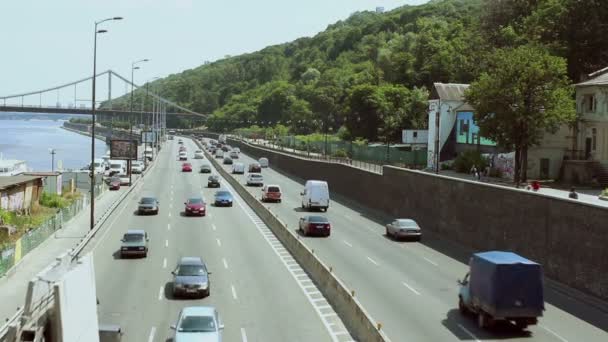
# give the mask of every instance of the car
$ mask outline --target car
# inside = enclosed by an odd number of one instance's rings
[[[231,165],[233,164],[233,160],[229,157],[228,156],[223,159],[223,164],[227,165]]]
[[[194,155],[194,159],[204,159],[204,152],[202,150],[198,150],[196,151],[195,151]]]
[[[220,188],[220,180],[219,176],[215,175],[210,175],[208,178],[208,186],[209,188],[216,187]]]
[[[182,172],[192,172],[192,165],[189,163],[183,163],[182,166]]]
[[[195,197],[193,198],[189,198],[185,203],[184,201],[185,209],[185,215],[188,216],[192,215],[205,216],[206,214],[206,204],[203,198],[199,197]]]
[[[245,167],[243,163],[237,162],[233,164],[232,169],[232,173],[235,174],[244,174],[245,172]]]
[[[420,242],[422,236],[421,229],[417,223],[414,220],[401,218],[402,219],[396,219],[386,225],[386,236],[397,238],[412,238]]]
[[[178,139],[178,144],[183,144],[183,143],[182,139]]]
[[[139,174],[143,173],[145,167],[143,162],[141,161],[133,161],[131,165],[131,172],[134,174]]]
[[[109,176],[126,173],[126,164],[124,161],[120,160],[110,160],[109,163],[110,166],[109,171]]]
[[[269,201],[277,202],[281,203],[281,194],[282,194],[280,186],[276,185],[265,185],[262,189],[262,199],[261,197],[262,202],[271,202]]]
[[[233,150],[234,151],[240,154],[241,150],[240,152],[240,148],[236,147],[234,147]]]
[[[172,292],[175,297],[186,295],[192,295],[202,297],[210,296],[210,281],[208,276],[210,273],[207,269],[206,265],[200,257],[182,257],[172,274],[174,275]]]
[[[221,342],[224,325],[217,310],[213,307],[209,306],[192,306],[190,307],[185,307],[181,310],[176,324],[170,327],[175,331],[172,341],[175,342],[196,341],[215,342]]]
[[[155,214],[155,215],[159,213],[159,201],[154,197],[142,197],[138,203],[138,213],[139,215],[150,214]]]
[[[300,193],[301,197],[301,205],[302,209],[312,210],[317,209],[324,211],[328,211],[330,200],[328,183],[326,181],[314,180],[307,180],[305,184],[304,190]]]
[[[229,155],[230,157],[230,158],[234,159],[238,159],[239,157],[239,153],[233,150],[234,151],[231,151]]]
[[[262,168],[268,168],[269,166],[269,160],[267,158],[263,157],[258,159],[259,163]]]
[[[312,235],[329,236],[331,231],[331,225],[329,221],[326,217],[322,216],[315,216],[311,215],[300,218],[299,223],[299,230],[306,236]]]
[[[211,173],[212,171],[211,165],[209,163],[205,162],[201,165],[200,169],[200,173]]]
[[[188,159],[187,156],[186,152],[180,152],[179,155],[179,160],[182,161],[186,161]]]
[[[110,178],[109,179],[109,190],[120,190],[121,184],[120,178],[116,177],[112,177]]]
[[[214,198],[214,205],[217,206],[227,206],[232,207],[233,205],[233,198],[232,194],[228,191],[224,190],[220,190],[215,193]]]
[[[227,145],[223,145],[221,148],[223,152],[227,152],[230,151],[230,147]]]
[[[224,152],[220,149],[216,149],[214,154],[216,158],[224,158]]]
[[[248,172],[251,173],[261,173],[261,165],[257,162],[252,162],[254,163],[250,163],[248,167]]]
[[[178,151],[181,152],[185,152],[186,150],[187,149],[183,146],[180,146]]]
[[[248,173],[246,179],[246,184],[249,185],[263,186],[263,177],[261,174],[253,173]]]
[[[120,174],[117,176],[120,180],[120,184],[121,186],[123,185],[127,186],[130,185],[130,177],[126,174]]]
[[[168,138],[168,140],[174,140],[174,136],[173,135],[169,135]]]
[[[147,257],[148,251],[148,245],[149,239],[148,234],[144,230],[136,229],[129,229],[123,236],[121,240],[120,257],[133,256],[138,256]]]

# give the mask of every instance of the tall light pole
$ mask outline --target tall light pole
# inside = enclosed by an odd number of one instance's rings
[[[142,59],[132,63],[131,72],[131,83],[130,106],[130,117],[129,121],[130,125],[130,139],[132,139],[133,133],[133,103],[134,81],[134,71],[141,68],[136,65],[138,64],[149,61],[149,59]],[[131,166],[132,162],[129,158],[127,168],[128,166],[129,182],[129,186],[133,185],[132,184],[132,171]],[[132,154],[132,151],[129,153]],[[132,146],[131,144],[128,146]]]
[[[159,77],[155,77],[146,81],[146,103],[147,105],[149,94],[149,83],[157,79],[159,79]],[[152,110],[151,115],[151,123],[150,128],[152,132],[155,132],[154,117],[154,110]],[[153,159],[155,158],[154,149],[152,150],[153,154]],[[153,109],[154,107],[154,100],[153,102]],[[153,136],[157,134],[153,133]],[[153,141],[149,143],[153,144]],[[146,146],[146,143],[143,145]],[[144,159],[146,159],[145,156]]]
[[[52,160],[52,168],[51,172],[54,172],[54,157],[56,153],[56,150],[53,148],[49,148],[49,153],[50,153],[52,157],[51,156]]]
[[[112,17],[95,22],[94,37],[93,66],[92,89],[92,109],[91,107],[92,115],[91,138],[91,155],[90,178],[90,199],[91,203],[90,212],[90,231],[94,228],[95,221],[94,217],[95,199],[95,175],[93,166],[95,158],[95,113],[96,101],[95,97],[96,93],[96,57],[97,35],[99,33],[106,33],[108,30],[98,30],[98,25],[107,21],[118,20],[122,20],[122,17]]]

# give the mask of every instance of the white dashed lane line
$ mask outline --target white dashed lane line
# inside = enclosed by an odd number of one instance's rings
[[[167,266],[167,260],[168,259],[164,258],[163,263],[163,268],[166,268]]]
[[[435,262],[425,257],[423,257],[424,259],[425,260],[431,264],[435,266],[437,266],[439,265]]]
[[[215,224],[212,224],[212,228],[215,232],[217,230],[217,226],[216,228]]]
[[[167,230],[171,230],[171,225],[169,224],[167,224]]]
[[[350,247],[352,247],[352,244],[348,243],[350,242],[344,241],[343,242],[344,244]]]
[[[152,327],[149,335],[148,342],[150,342],[154,341],[155,334],[156,332],[156,328],[154,327]]]
[[[159,294],[158,295],[158,299],[159,301],[162,300],[164,290],[164,286],[160,286]]]
[[[222,259],[223,263],[225,269],[228,269],[228,265],[226,259],[222,258],[224,259]]]
[[[220,246],[221,248],[221,242],[219,238],[217,238],[216,241],[219,247]]]
[[[367,258],[368,260],[369,261],[375,265],[378,266],[379,264],[374,260],[368,256]]]
[[[233,298],[234,300],[238,300],[238,298],[235,287],[233,286],[235,285],[231,285],[231,289]]]
[[[244,328],[241,328],[241,332],[242,342],[247,342],[247,337],[246,332]]]
[[[168,247],[169,242],[167,241],[169,240],[165,240],[165,247]]]
[[[417,295],[420,295],[420,293],[408,284],[404,282],[401,283],[407,288],[413,292]]]

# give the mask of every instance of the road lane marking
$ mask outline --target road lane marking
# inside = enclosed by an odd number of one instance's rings
[[[225,269],[228,269],[228,265],[226,259],[224,258],[222,259]]]
[[[171,202],[169,207],[170,207],[171,210],[173,208],[173,204]]]
[[[217,228],[215,225],[215,224],[212,224],[212,228],[215,232]]]
[[[404,282],[402,282],[402,284],[417,295],[420,295],[420,293],[412,287],[406,283]]]
[[[367,259],[372,263],[377,266],[379,265],[377,262],[368,256]]]
[[[169,239],[165,240],[165,247],[168,247],[168,242],[169,244],[168,240]]]
[[[350,247],[353,247],[352,244],[351,244],[348,242],[344,240],[343,239],[343,243]]]
[[[163,299],[162,298],[164,290],[164,286],[161,285],[160,288],[158,296],[158,299],[159,301]]]
[[[156,331],[156,328],[154,327],[152,327],[149,335],[148,342],[152,342],[154,339]]]
[[[163,268],[166,268],[167,266],[167,260],[168,259],[164,258],[163,263]]]
[[[344,215],[345,218],[349,220],[352,220],[352,217],[348,215]]]
[[[171,230],[171,225],[169,224],[167,224],[167,230]]]
[[[168,216],[169,217],[173,216],[172,215],[169,211]]]
[[[221,242],[219,238],[216,238],[216,239],[218,246],[222,247],[221,246]]]
[[[237,294],[234,286],[232,285],[231,284],[232,295],[234,299],[234,300],[238,300]]]
[[[425,260],[435,266],[437,266],[439,265],[435,262],[425,257],[423,257]]]
[[[241,328],[241,332],[242,342],[247,342],[247,337],[246,332],[244,328]]]
[[[211,218],[213,217],[211,213],[210,212],[208,216]]]
[[[475,335],[463,326],[461,324],[457,324],[458,327],[472,338],[473,338],[475,342],[481,342]]]
[[[559,339],[563,342],[569,342],[569,341],[558,334],[549,328],[544,325],[540,324],[539,325],[539,326]]]

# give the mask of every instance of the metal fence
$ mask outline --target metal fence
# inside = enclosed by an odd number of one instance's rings
[[[68,221],[84,208],[87,202],[86,197],[83,197],[76,200],[69,206],[65,208],[59,209],[55,215],[38,227],[30,230],[22,236],[16,241],[0,247],[0,277],[4,275],[8,270],[16,264],[26,255],[38,246],[54,233],[63,227],[64,223]]]

